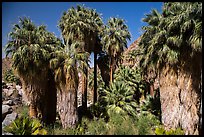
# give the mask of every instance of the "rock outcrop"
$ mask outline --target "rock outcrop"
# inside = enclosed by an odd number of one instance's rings
[[[3,80],[2,83],[2,135],[12,135],[12,134],[4,132],[3,129],[6,125],[7,126],[18,117],[18,114],[15,112],[17,107],[18,107],[22,106],[23,102],[22,101],[22,87],[20,85],[16,85],[13,83],[8,83],[6,84]]]

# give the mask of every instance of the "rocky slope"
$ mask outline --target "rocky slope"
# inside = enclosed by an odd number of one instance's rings
[[[2,83],[2,135],[8,135],[11,133],[7,133],[3,132],[3,128],[8,125],[14,120],[18,117],[18,115],[16,111],[17,108],[22,106],[22,104],[27,102],[26,98],[24,94],[21,86],[20,85],[16,85],[12,83],[8,83],[6,84],[3,80]]]
[[[12,59],[10,58],[3,58],[2,61],[2,78],[3,76],[7,70],[11,69],[12,65]]]
[[[123,63],[121,64],[131,66],[135,66],[139,65],[139,62],[140,56],[139,56],[135,58],[132,58],[128,55],[135,50],[138,50],[139,48],[139,46],[138,46],[141,39],[141,37],[140,37],[134,41],[123,53],[124,58],[123,59]]]

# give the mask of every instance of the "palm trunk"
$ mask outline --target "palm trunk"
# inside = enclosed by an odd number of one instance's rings
[[[60,87],[58,87],[58,97],[57,95],[58,101],[58,106],[60,118],[61,120],[62,126],[64,129],[69,128],[73,128],[76,124],[78,121],[77,104],[77,97],[78,79],[78,75],[74,70],[70,72],[70,76],[66,78],[66,82],[60,84]]]
[[[32,102],[29,106],[29,116],[32,117],[36,118],[38,114],[36,105]]]
[[[75,89],[65,89],[64,91],[60,91],[59,94],[59,105],[58,103],[59,109],[59,113],[62,125],[62,126],[64,129],[68,128],[72,127],[71,128],[75,126],[78,120],[77,111],[77,101],[76,97],[77,95]]]
[[[94,99],[93,103],[95,104],[97,101],[97,54],[98,53],[94,52]]]
[[[186,135],[193,134],[199,134],[198,131],[199,119],[199,115],[200,95],[201,97],[199,86],[200,83],[199,78],[200,74],[199,73],[200,71],[195,69],[199,69],[201,68],[197,66],[193,66],[192,65],[187,67],[189,69],[191,73],[186,73],[186,71],[182,71],[178,73],[174,73],[164,72],[169,68],[165,69],[161,72],[160,83],[160,96],[161,104],[162,118],[162,122],[167,129],[180,127],[184,130]]]
[[[56,112],[57,96],[57,90],[55,86],[54,76],[51,71],[52,70],[49,70],[48,75],[48,82],[47,89],[44,100],[43,105],[44,111],[43,109],[42,119],[47,125],[54,124],[54,123],[56,119]]]
[[[110,84],[112,84],[113,80],[113,60],[111,56],[110,58]]]
[[[47,72],[43,71],[43,73],[38,75],[42,76],[41,77],[31,78],[28,79],[22,76],[21,79],[22,85],[26,95],[29,102],[29,113],[30,117],[33,117],[41,119],[42,117],[42,122],[46,124],[50,124],[55,122],[56,116],[56,91],[53,76],[51,76],[48,78]]]
[[[150,83],[150,93],[151,97],[155,98],[154,97],[154,87],[153,83]]]
[[[199,123],[200,121],[199,126],[199,135],[202,135],[202,69],[201,72],[201,81],[200,85],[201,91],[201,97],[200,110],[200,117],[199,120],[200,118]]]
[[[87,109],[87,84],[88,70],[87,68],[84,68],[85,72],[85,76],[82,75],[83,79],[82,77],[83,81],[82,79],[82,107],[85,113]]]
[[[24,90],[26,93],[27,98],[28,96],[29,104],[29,116],[31,117],[40,118],[42,115],[43,110],[42,107],[43,102],[42,104],[43,100],[44,102],[44,97],[43,92],[45,92],[45,87],[44,87],[46,84],[42,82],[40,82],[44,84],[40,84],[40,83],[37,79],[33,79],[31,80],[30,78],[29,83],[25,82],[22,84],[24,84],[23,88],[24,86]]]

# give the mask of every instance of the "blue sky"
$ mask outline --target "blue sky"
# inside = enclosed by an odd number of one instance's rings
[[[142,20],[145,16],[145,14],[150,13],[152,9],[157,9],[160,13],[162,8],[163,2],[3,2],[2,5],[2,47],[8,42],[8,38],[7,35],[12,28],[13,24],[18,22],[20,17],[27,16],[25,17],[30,17],[33,22],[37,25],[43,24],[47,26],[47,31],[54,32],[57,37],[61,37],[60,32],[57,26],[59,20],[62,15],[63,11],[67,11],[70,7],[74,6],[74,7],[78,4],[83,4],[87,7],[91,8],[96,9],[97,12],[102,14],[103,21],[106,25],[108,19],[111,17],[119,17],[125,20],[131,34],[131,41],[128,42],[128,47],[132,43],[142,34],[141,29],[142,26],[146,25]],[[2,53],[2,57],[6,56],[5,55],[2,48]]]

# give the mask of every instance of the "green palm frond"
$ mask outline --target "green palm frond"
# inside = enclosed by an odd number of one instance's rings
[[[113,112],[116,113],[127,113],[131,115],[135,116],[136,112],[136,107],[138,107],[138,105],[135,101],[133,97],[134,93],[133,89],[124,81],[119,81],[117,80],[111,84],[109,88],[101,89],[99,91],[100,95],[100,99],[106,102],[107,106],[107,111],[109,115]]]
[[[48,69],[48,64],[50,57],[50,53],[55,50],[56,47],[60,46],[60,40],[56,38],[53,34],[47,31],[45,26],[41,25],[42,26],[36,26],[29,18],[23,17],[25,18],[20,18],[19,24],[14,24],[12,30],[9,34],[9,40],[5,48],[6,53],[7,57],[10,54],[13,60],[13,66],[21,75],[28,76],[30,75],[30,77],[35,76],[42,70],[44,69]]]
[[[107,52],[110,56],[116,57],[117,56],[127,48],[127,42],[128,38],[130,41],[131,36],[127,26],[124,22],[124,20],[119,18],[111,18],[108,20],[107,27],[106,26],[105,30],[104,34],[102,38],[102,42],[104,46],[103,45],[103,50]]]
[[[59,26],[62,32],[64,38],[67,42],[69,38],[70,39],[73,41],[85,41],[86,37],[92,37],[92,34],[95,34],[100,35],[100,34],[104,27],[103,24],[100,14],[97,13],[96,10],[90,9],[80,5],[76,5],[78,6],[75,8],[74,7],[70,8],[66,13],[65,11],[59,22]]]
[[[89,59],[89,53],[87,52],[80,51],[81,46],[80,43],[81,42],[76,42],[69,45],[64,45],[64,48],[58,48],[58,50],[52,52],[52,56],[53,56],[49,63],[50,67],[55,71],[55,79],[57,82],[61,82],[60,81],[65,83],[65,75],[67,76],[71,76],[72,71],[77,71],[82,72],[82,74],[83,76],[85,72],[84,67],[89,67],[88,63]],[[78,73],[77,76],[75,77],[78,77]]]
[[[144,53],[140,63],[142,67],[148,69],[157,68],[163,64],[163,63],[172,65],[178,63],[179,59],[182,63],[182,59],[185,62],[182,58],[183,55],[188,53],[190,57],[194,52],[201,52],[202,46],[201,42],[202,42],[201,26],[202,22],[201,20],[202,12],[200,12],[202,8],[201,3],[197,2],[193,3],[182,2],[184,3],[175,2],[175,3],[168,2],[164,4],[163,10],[161,15],[157,11],[157,15],[154,9],[151,13],[146,15],[143,21],[148,23],[148,25],[143,27],[145,31],[141,38],[140,47],[143,49]],[[156,21],[159,23],[152,23],[151,20]]]
[[[48,132],[44,129],[39,120],[30,118],[28,117],[20,117],[18,118],[11,123],[10,125],[6,126],[4,130],[15,135],[46,135],[47,133]]]

